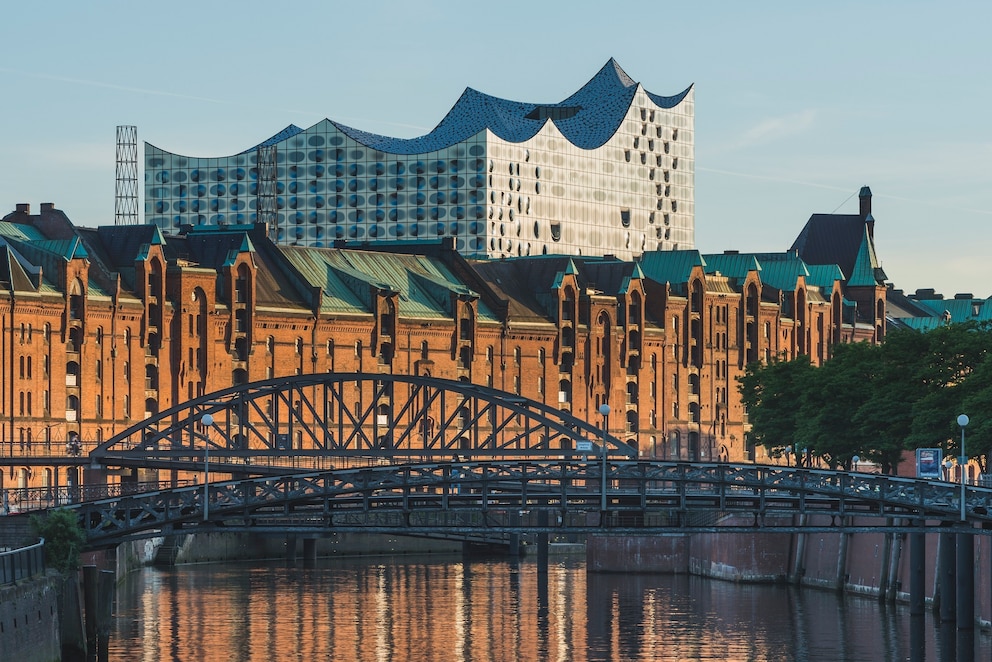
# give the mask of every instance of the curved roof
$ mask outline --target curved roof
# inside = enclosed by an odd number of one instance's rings
[[[388,153],[405,155],[420,154],[441,150],[463,141],[486,129],[507,142],[523,142],[535,136],[549,120],[554,123],[563,136],[576,146],[585,149],[594,149],[604,144],[614,135],[627,113],[631,103],[640,86],[625,73],[612,57],[589,82],[562,102],[546,104],[513,101],[488,95],[468,87],[448,113],[430,133],[412,139],[395,138],[372,133],[327,120],[344,134],[367,147]],[[649,99],[660,108],[669,109],[678,105],[692,89],[691,85],[675,96],[661,96],[645,91]],[[304,131],[298,127],[291,125],[259,145],[240,153],[247,153],[261,146],[277,143]]]
[[[638,86],[612,58],[593,78],[571,96],[559,103],[543,104],[506,100],[467,88],[447,115],[429,134],[413,139],[393,138],[370,133],[335,123],[336,127],[351,138],[369,147],[393,154],[420,154],[449,147],[487,129],[506,142],[522,142],[535,136],[548,120],[552,121],[566,139],[580,148],[591,149],[601,146],[614,134],[627,113]],[[652,102],[662,108],[672,108],[679,104],[691,90],[691,85],[679,94],[667,97],[645,92]]]

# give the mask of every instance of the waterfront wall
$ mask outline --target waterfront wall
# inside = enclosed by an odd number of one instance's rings
[[[53,662],[61,659],[61,641],[59,611],[58,584],[60,577],[50,574],[22,581],[16,584],[0,587],[0,660],[16,660],[20,662]]]
[[[838,532],[797,534],[753,532],[655,535],[649,536],[590,536],[587,543],[587,567],[594,572],[649,572],[682,573],[741,582],[786,582],[872,596],[888,601],[909,602],[910,570],[909,535],[900,533],[872,532]],[[973,538],[974,558],[975,615],[980,624],[992,624],[992,538],[976,534]],[[926,533],[925,598],[933,606],[939,603],[940,595],[937,566],[940,537],[937,533]],[[740,520],[730,516],[719,523],[724,526],[746,526],[754,523],[752,518]],[[854,517],[851,525],[876,526],[877,519],[860,521]],[[829,517],[819,521],[811,515],[808,524],[830,526]]]

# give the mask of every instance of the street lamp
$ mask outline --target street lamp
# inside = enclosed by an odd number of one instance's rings
[[[785,448],[787,462],[787,466],[791,468],[791,460],[792,446],[788,444]]]
[[[204,413],[200,420],[202,425],[208,428],[208,431],[205,436],[204,441],[204,497],[203,520],[208,522],[209,516],[209,498],[208,493],[209,475],[209,427],[213,425],[214,419],[210,413]]]
[[[969,423],[969,418],[966,414],[962,414],[957,417],[957,423],[961,429],[961,454],[960,458],[961,476],[961,511],[960,516],[962,521],[966,520],[965,498],[966,496],[966,469],[967,459],[965,451],[965,428]]]
[[[607,449],[608,417],[611,411],[608,404],[604,403],[599,408],[599,412],[603,417],[603,431],[601,452],[602,456],[601,503],[601,509],[604,513],[607,509]]]

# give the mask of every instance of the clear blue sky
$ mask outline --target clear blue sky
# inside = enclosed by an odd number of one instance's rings
[[[437,124],[467,85],[502,98],[555,103],[577,90],[611,57],[651,92],[668,95],[696,85],[696,247],[705,252],[786,250],[812,213],[856,213],[859,187],[871,186],[878,253],[891,282],[908,292],[930,286],[947,296],[966,291],[985,298],[992,293],[992,85],[992,2],[661,2],[553,2],[506,0],[489,3],[422,0],[415,2],[195,2],[73,1],[9,3],[0,26],[0,215],[19,202],[53,202],[81,226],[113,224],[116,125],[137,124],[139,139],[178,153],[216,157],[245,149],[292,123],[306,127],[325,117],[365,130],[400,137],[420,136]]]

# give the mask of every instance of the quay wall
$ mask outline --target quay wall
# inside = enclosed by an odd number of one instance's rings
[[[61,580],[55,573],[26,579],[15,584],[0,587],[0,660],[16,660],[20,662],[56,662],[61,659],[61,645],[62,641],[60,629],[58,585]]]
[[[682,534],[639,536],[590,535],[586,547],[587,566],[591,572],[644,572],[681,573],[740,582],[769,582],[788,583],[878,597],[882,601],[909,602],[910,570],[909,535],[902,533],[883,532],[838,532],[793,533],[757,532]],[[974,561],[975,614],[979,624],[992,624],[992,538],[984,535],[973,535]],[[937,566],[938,550],[942,539],[932,527],[926,535],[925,599],[933,608],[939,604],[940,594]],[[728,517],[719,522],[724,526],[748,526],[753,520]],[[807,524],[829,526],[829,517],[819,522],[811,515]],[[876,526],[877,520],[859,521],[855,518],[851,525]]]

